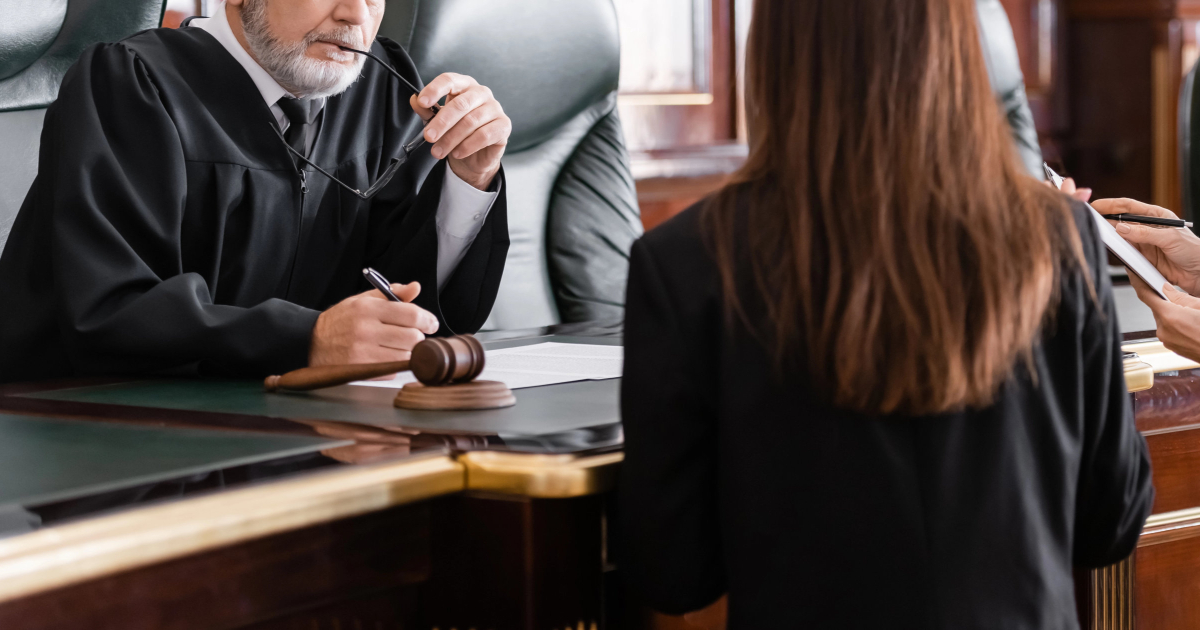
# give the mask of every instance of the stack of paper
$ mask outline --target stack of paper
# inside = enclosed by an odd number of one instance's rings
[[[526,346],[487,351],[485,368],[478,380],[502,381],[512,389],[534,387],[586,380],[599,380],[620,378],[623,367],[623,347],[617,346],[545,342]],[[388,381],[360,381],[351,384],[377,387],[398,388],[417,380],[407,371]]]

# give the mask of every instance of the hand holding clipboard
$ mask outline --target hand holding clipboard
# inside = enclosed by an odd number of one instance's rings
[[[1163,286],[1170,283],[1149,260],[1128,241],[1124,239],[1104,217],[1089,204],[1087,204],[1094,221],[1108,250],[1120,260],[1130,272],[1147,284],[1162,299],[1169,300],[1163,290]],[[1042,164],[1046,174],[1055,187],[1061,189],[1064,179],[1047,165]]]

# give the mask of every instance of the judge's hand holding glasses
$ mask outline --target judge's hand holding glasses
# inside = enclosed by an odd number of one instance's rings
[[[1181,287],[1182,291],[1170,285],[1162,287],[1169,300],[1164,300],[1141,280],[1131,274],[1130,280],[1140,299],[1151,309],[1157,325],[1157,336],[1169,350],[1195,361],[1200,361],[1200,298],[1194,297],[1200,295],[1200,239],[1188,228],[1161,227],[1123,222],[1113,222],[1118,233],[1137,248],[1163,275],[1172,284]],[[1093,202],[1093,207],[1103,215],[1129,214],[1174,219],[1179,218],[1167,209],[1130,199],[1106,199]],[[1063,192],[1085,201],[1092,191],[1087,190],[1086,196],[1080,194],[1073,181],[1067,180],[1062,188]]]
[[[386,68],[391,75],[413,89],[410,105],[426,124],[422,135],[403,147],[383,175],[362,192],[343,183],[289,147],[298,158],[364,199],[372,197],[388,182],[411,152],[428,141],[434,159],[447,159],[449,167],[461,180],[480,190],[488,190],[497,175],[513,125],[492,92],[469,76],[449,73],[436,77],[419,91],[385,60],[369,53],[384,15],[384,0],[227,0],[226,15],[236,38],[275,80],[298,97],[333,96],[353,86],[366,57]],[[415,283],[391,287],[404,303],[390,302],[376,289],[347,299],[321,313],[314,328],[309,356],[310,366],[407,360],[411,347],[438,329],[437,317],[411,303],[422,288]]]

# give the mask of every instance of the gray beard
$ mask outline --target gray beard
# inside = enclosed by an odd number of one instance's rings
[[[320,61],[307,57],[306,52],[309,46],[319,40],[336,41],[344,45],[361,50],[366,48],[359,31],[350,27],[333,31],[308,33],[302,41],[291,44],[279,41],[270,31],[267,18],[267,0],[247,0],[242,11],[242,24],[247,43],[259,64],[283,87],[295,95],[308,98],[319,98],[337,95],[349,88],[358,78],[365,60],[359,55],[347,52],[336,53],[329,61]],[[346,66],[339,62],[348,59],[354,59],[353,66]]]

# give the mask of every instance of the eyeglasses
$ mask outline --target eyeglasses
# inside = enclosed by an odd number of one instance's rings
[[[402,146],[403,155],[392,159],[383,174],[363,192],[344,183],[294,149],[286,140],[277,126],[272,126],[276,133],[284,142],[285,147],[296,157],[346,190],[365,200],[371,199],[390,182],[403,164],[407,162],[411,154],[425,144],[424,130],[417,138]],[[362,51],[343,46],[337,46],[342,50],[365,56],[379,64],[393,76],[397,78],[412,90],[414,94],[419,94],[420,90],[397,71],[377,56],[367,51]],[[436,104],[430,108],[435,115],[440,111],[441,106]]]

